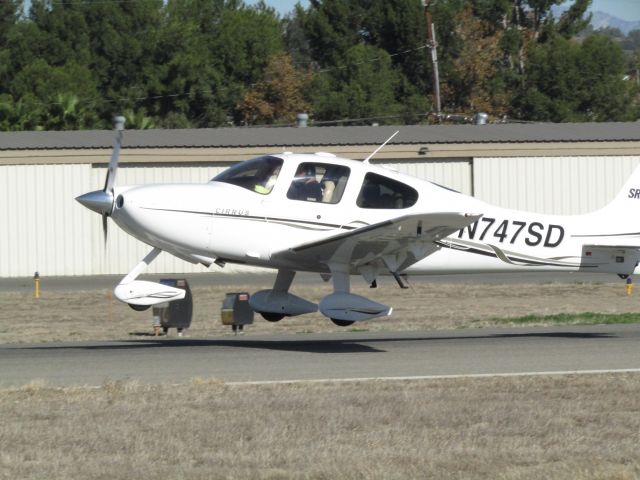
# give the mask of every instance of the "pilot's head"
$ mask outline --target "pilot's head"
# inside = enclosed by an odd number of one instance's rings
[[[296,176],[301,177],[305,177],[309,178],[311,177],[315,177],[315,166],[311,164],[303,164],[299,165],[298,170],[296,174]]]

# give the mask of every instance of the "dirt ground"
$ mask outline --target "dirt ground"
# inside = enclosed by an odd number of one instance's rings
[[[353,292],[394,307],[392,317],[375,319],[352,326],[369,331],[395,330],[447,329],[488,326],[496,323],[495,319],[523,316],[529,314],[546,315],[558,313],[581,313],[588,312],[609,313],[640,312],[640,292],[627,296],[623,282],[612,284],[583,283],[503,284],[458,283],[454,284],[418,283],[406,290],[401,290],[391,281],[374,290],[354,281]],[[136,312],[114,299],[110,288],[73,291],[43,291],[41,299],[34,299],[31,292],[0,292],[0,343],[23,343],[57,341],[104,340],[128,339],[150,335],[152,331],[152,311]],[[220,310],[226,292],[238,292],[248,290],[244,285],[215,285],[194,287],[194,312],[192,324],[186,335],[190,338],[229,334],[230,327],[221,325]],[[275,324],[266,321],[256,314],[254,324],[245,329],[246,334],[327,332],[342,330],[320,314],[316,313],[292,318],[286,318]],[[318,280],[317,284],[293,285],[292,292],[304,298],[317,302],[331,291],[331,285]],[[264,286],[255,281],[249,292],[270,287],[271,278],[265,278]]]

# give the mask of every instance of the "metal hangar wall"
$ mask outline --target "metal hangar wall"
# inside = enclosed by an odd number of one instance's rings
[[[233,163],[266,153],[288,151],[303,152],[326,151],[350,158],[363,159],[398,128],[402,132],[373,160],[394,170],[420,177],[507,208],[527,210],[548,214],[581,214],[603,207],[614,197],[630,174],[640,163],[640,123],[610,124],[358,127],[227,129],[153,131],[126,131],[117,184],[174,183],[204,183]],[[113,135],[111,131],[90,132],[24,132],[0,133],[0,277],[30,277],[37,271],[44,276],[111,274],[126,274],[151,248],[126,235],[114,225],[110,228],[106,253],[103,247],[100,218],[75,202],[74,197],[103,186]],[[208,271],[205,267],[190,264],[163,252],[148,273],[183,273]],[[211,271],[232,272],[242,268],[229,265],[223,269],[212,265]]]

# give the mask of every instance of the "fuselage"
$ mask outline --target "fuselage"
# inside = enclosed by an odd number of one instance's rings
[[[566,271],[590,270],[617,273],[632,273],[635,266],[626,261],[607,263],[586,249],[588,244],[613,245],[624,234],[624,245],[637,246],[640,242],[632,230],[624,231],[609,210],[578,216],[552,216],[499,208],[425,180],[398,173],[383,167],[324,154],[277,154],[256,159],[220,175],[206,184],[177,184],[138,186],[116,188],[112,218],[125,231],[142,241],[189,261],[208,265],[214,262],[230,262],[264,267],[298,269],[295,265],[279,264],[272,258],[274,253],[402,216],[420,213],[457,212],[483,215],[478,221],[438,242],[436,251],[405,269],[406,274],[433,274],[471,272]],[[319,262],[301,269],[322,272],[328,271],[325,263]]]

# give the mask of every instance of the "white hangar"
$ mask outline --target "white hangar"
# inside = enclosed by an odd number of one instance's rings
[[[324,151],[355,159],[363,159],[396,130],[401,132],[372,160],[394,169],[427,179],[501,206],[553,214],[579,214],[600,208],[613,198],[640,160],[640,123],[592,123],[588,124],[519,124],[376,127],[242,128],[126,131],[117,181],[119,185],[132,184],[186,182],[204,183],[233,163],[267,153]],[[114,136],[112,131],[76,131],[72,132],[0,132],[0,277],[28,277],[37,271],[44,276],[110,274],[126,273],[148,252],[149,247],[126,235],[111,223],[106,254],[103,245],[100,218],[73,200],[77,196],[103,187]],[[207,271],[203,266],[192,265],[164,253],[150,267],[150,273],[181,273]],[[227,266],[224,271],[233,271],[234,266]]]

